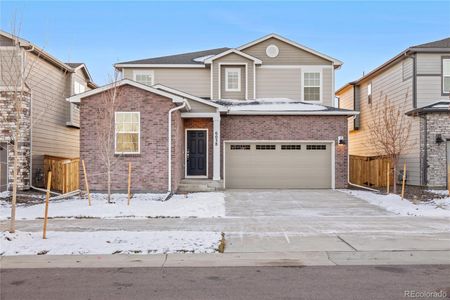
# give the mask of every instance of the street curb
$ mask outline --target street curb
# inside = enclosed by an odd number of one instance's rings
[[[438,251],[360,251],[356,252],[342,251],[321,251],[287,252],[245,253],[184,254],[180,253],[168,254],[154,254],[144,255],[140,254],[130,255],[119,254],[115,255],[44,255],[0,256],[0,269],[37,268],[98,268],[143,267],[235,267],[302,266],[324,266],[347,265],[402,265],[439,264],[450,264],[450,251]]]

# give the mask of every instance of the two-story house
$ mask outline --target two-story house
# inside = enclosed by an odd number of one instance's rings
[[[357,113],[334,107],[334,73],[342,65],[341,61],[275,34],[271,34],[236,48],[223,48],[117,63],[114,67],[123,74],[123,80],[69,98],[71,102],[81,104],[81,158],[85,160],[89,172],[101,173],[105,171],[95,150],[97,133],[102,130],[95,117],[102,104],[102,96],[112,88],[121,90],[118,97],[124,100],[116,110],[114,121],[114,151],[120,161],[116,164],[117,176],[112,177],[114,190],[125,190],[127,163],[133,164],[133,189],[145,191],[180,191],[209,190],[213,187],[240,188],[342,188],[347,185],[347,119]],[[106,184],[104,177],[89,178],[91,189],[106,190]]]
[[[339,98],[340,108],[359,110],[361,114],[349,121],[349,155],[368,156],[376,155],[377,150],[372,147],[370,140],[371,135],[368,127],[377,111],[375,107],[386,97],[404,113],[408,115],[411,126],[411,130],[405,153],[400,157],[400,163],[407,162],[407,183],[411,185],[434,187],[446,187],[448,180],[448,170],[450,166],[450,38],[410,47],[356,81],[346,84],[335,93]]]
[[[81,63],[64,63],[32,43],[3,31],[0,31],[0,163],[0,191],[7,190],[11,185],[13,177],[13,161],[14,155],[13,146],[14,142],[19,142],[18,189],[26,189],[33,185],[39,186],[43,184],[43,161],[44,155],[58,156],[70,158],[79,156],[79,111],[78,106],[67,102],[66,98],[71,95],[95,88],[86,66]],[[12,99],[14,94],[23,93],[22,98],[19,141],[14,141],[14,135],[16,123],[16,108]],[[21,88],[21,82],[25,87]]]

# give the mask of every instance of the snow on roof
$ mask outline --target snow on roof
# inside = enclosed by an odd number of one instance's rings
[[[297,100],[285,98],[258,98],[258,99],[247,101],[233,99],[229,99],[213,100],[215,102],[222,105],[227,107],[229,111],[318,111],[327,110],[327,107],[321,105],[304,102]]]
[[[216,55],[207,55],[205,56],[198,57],[193,59],[195,62],[199,62],[203,63],[206,60]]]

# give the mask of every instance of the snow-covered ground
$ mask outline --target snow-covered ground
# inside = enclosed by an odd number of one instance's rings
[[[6,198],[10,196],[10,192],[8,191],[3,191],[5,192],[0,192],[0,198]]]
[[[388,195],[380,194],[368,191],[356,190],[339,190],[340,192],[344,192],[366,201],[371,204],[378,206],[399,215],[412,216],[442,217],[450,217],[450,197],[446,191],[438,191],[447,197],[439,199],[435,199],[428,202],[420,202],[416,204],[413,203],[408,200],[402,200],[399,195],[391,194]]]
[[[220,217],[225,216],[225,205],[224,194],[220,192],[212,192],[210,193],[194,193],[186,195],[175,195],[166,202],[160,201],[164,195],[162,194],[135,194],[131,200],[130,206],[126,205],[128,200],[126,194],[113,194],[112,199],[112,204],[107,203],[107,199],[105,194],[91,194],[91,206],[88,206],[88,199],[77,197],[50,201],[48,217],[53,218],[139,218],[162,217],[197,217],[201,218]],[[33,205],[27,205],[21,204],[17,205],[17,210],[16,215],[18,220],[42,218],[44,214],[44,203]],[[0,219],[7,219],[10,215],[10,204],[5,201],[0,201]]]
[[[39,255],[48,254],[52,255],[89,254],[142,254],[165,253],[183,252],[204,253],[210,253],[217,252],[221,238],[221,233],[215,232],[169,231],[147,232],[105,231],[83,232],[47,232],[47,239],[43,240],[41,232],[21,232],[19,231],[13,234],[6,232],[1,232],[0,249],[0,255]]]

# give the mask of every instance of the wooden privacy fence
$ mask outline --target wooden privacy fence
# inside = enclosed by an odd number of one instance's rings
[[[68,158],[52,156],[44,155],[44,174],[48,174],[48,171],[52,171],[52,176],[51,189],[64,193],[67,193],[79,189],[79,170],[80,172],[79,158]],[[47,181],[47,176],[44,176],[46,185]]]
[[[389,160],[385,158],[381,157],[372,157],[358,156],[350,155],[349,168],[349,172],[350,182],[359,185],[363,185],[373,187],[386,187],[387,177],[387,171]],[[391,169],[389,182],[393,182],[394,178],[392,170],[392,166],[390,166]]]

